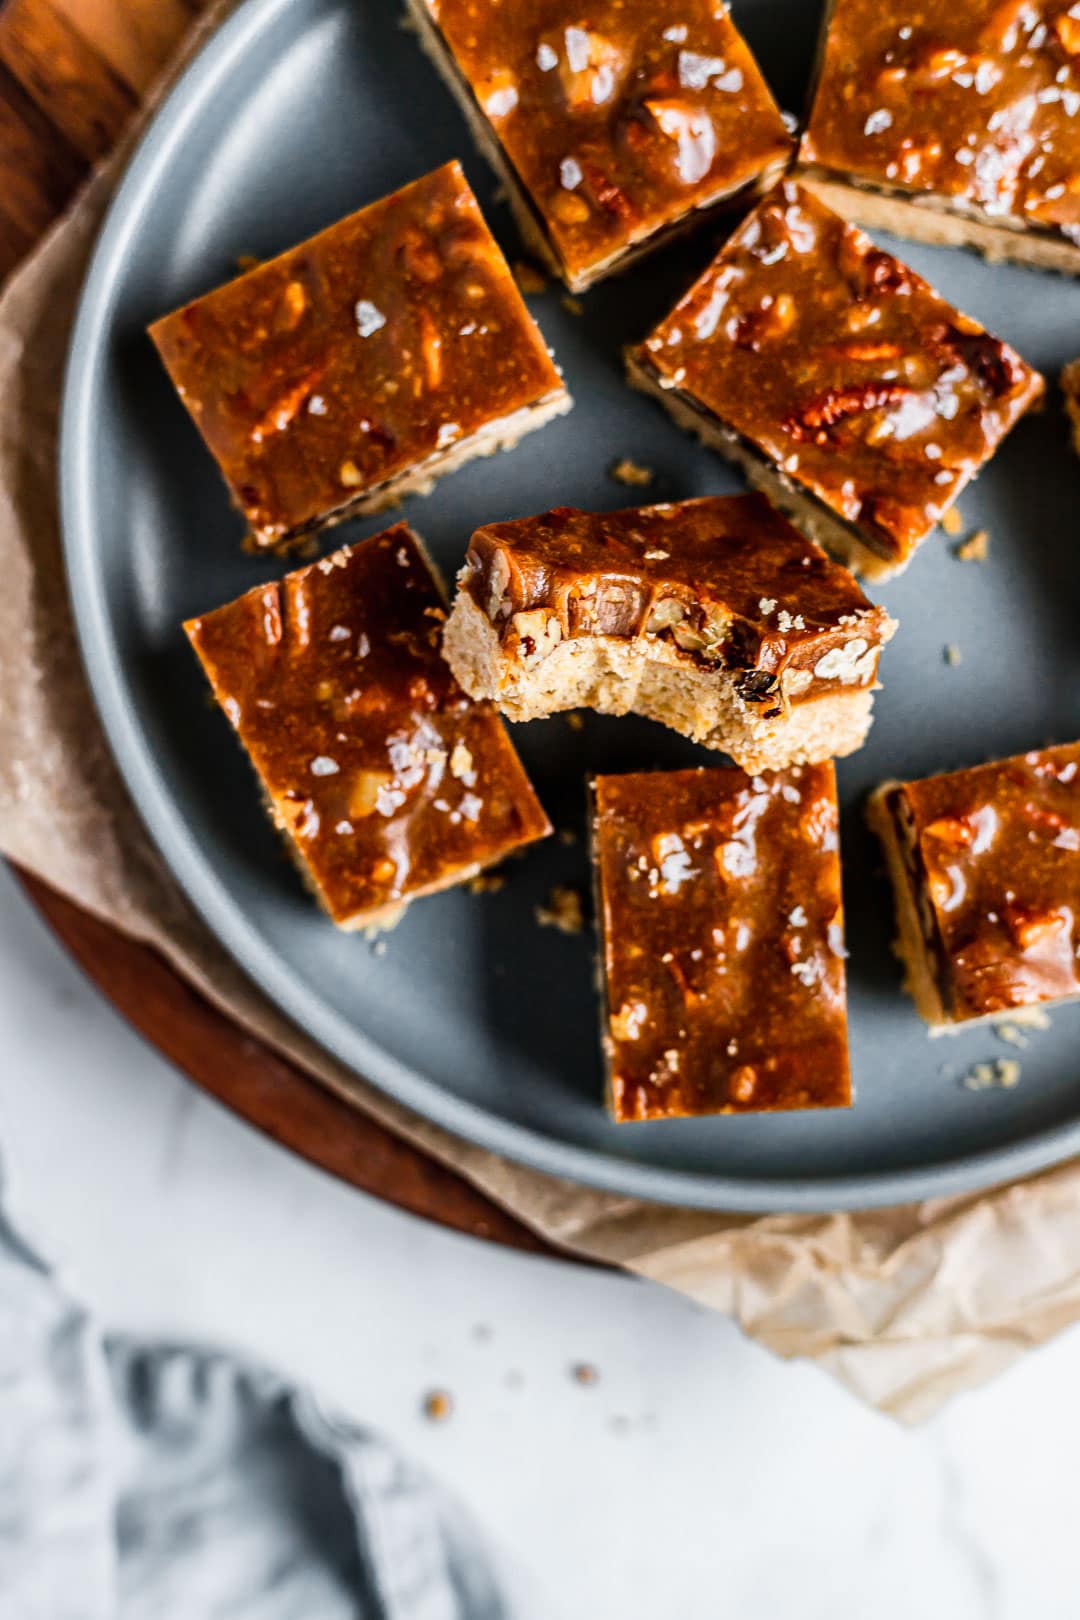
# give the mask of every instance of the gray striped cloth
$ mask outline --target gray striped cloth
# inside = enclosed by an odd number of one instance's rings
[[[274,1375],[216,1352],[103,1337],[90,1314],[64,1291],[0,1206],[0,1615],[5,1620],[511,1620],[475,1531],[453,1499],[369,1431],[336,1417]]]

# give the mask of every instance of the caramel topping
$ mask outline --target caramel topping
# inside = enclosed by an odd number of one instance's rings
[[[501,722],[489,704],[474,703],[458,687],[438,651],[445,611],[441,592],[420,544],[406,524],[401,524],[243,596],[185,626],[217,697],[256,767],[279,826],[288,833],[330,916],[348,926],[494,860],[551,830]]]
[[[731,768],[598,777],[595,781],[594,851],[599,875],[613,1110],[618,1120],[845,1105],[851,1101],[846,1028],[843,928],[834,769],[829,764],[752,777]]]
[[[800,155],[804,161],[871,183],[956,199],[992,219],[1050,232],[1080,243],[1080,15],[1060,0],[966,0],[933,9],[903,0],[882,7],[873,0],[836,0],[831,14],[821,75]]]
[[[623,0],[586,14],[559,0],[521,0],[493,7],[488,0],[426,0],[428,10],[480,109],[490,121],[571,279],[595,270],[628,246],[706,203],[738,189],[787,156],[791,143],[778,109],[751,54],[724,7],[707,0]]]
[[[873,684],[880,648],[895,627],[886,613],[869,602],[852,576],[786,522],[760,494],[717,497],[597,514],[564,507],[533,518],[488,524],[472,535],[463,584],[498,630],[505,650],[528,659],[568,639],[598,635],[626,638],[659,638],[690,665],[744,670],[741,688],[745,701],[773,706],[787,697],[802,699],[836,687]]]
[[[1012,349],[948,304],[926,282],[791,181],[781,182],[755,210],[635,357],[662,387],[675,389],[765,453],[788,477],[830,507],[883,556],[904,561],[992,453],[1012,424],[1042,391],[1042,381]]]
[[[904,830],[916,887],[924,891],[923,913],[932,928],[929,943],[939,970],[944,1003],[952,1018],[963,1020],[1080,992],[1077,922],[1080,917],[1080,744],[1071,744],[901,785],[890,795],[889,808]]]
[[[563,390],[561,380],[456,161],[443,167],[157,322],[150,330],[170,374],[217,460],[258,544],[271,546],[291,539],[362,494],[515,412]]]

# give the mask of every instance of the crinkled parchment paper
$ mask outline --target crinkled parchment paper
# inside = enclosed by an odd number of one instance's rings
[[[0,850],[81,905],[160,950],[179,972],[238,1021],[348,1100],[456,1169],[553,1242],[676,1288],[704,1305],[733,1315],[746,1332],[781,1356],[815,1359],[866,1401],[907,1422],[924,1419],[953,1394],[991,1377],[1021,1353],[1080,1317],[1080,1167],[1070,1165],[985,1194],[860,1214],[752,1218],[672,1209],[599,1193],[529,1171],[459,1141],[402,1109],[334,1062],[281,1017],[226,956],[181,895],[141,826],[107,748],[82,671],[68,604],[59,538],[55,467],[61,379],[72,316],[90,249],[126,153],[121,151],[92,181],[0,296],[0,646]],[[230,7],[218,3],[198,23],[172,73]]]

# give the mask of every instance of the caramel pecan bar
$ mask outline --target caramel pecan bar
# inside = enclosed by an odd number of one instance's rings
[[[884,847],[895,892],[899,932],[898,949],[918,1012],[936,1029],[951,1029],[984,1018],[1010,1014],[1080,994],[1080,744],[1068,744],[917,781],[883,784],[870,799],[870,820]]]
[[[457,679],[475,697],[493,700],[511,720],[526,720],[585,705],[614,715],[633,711],[659,721],[708,747],[726,750],[746,769],[758,770],[849,753],[861,744],[869,727],[879,654],[896,627],[884,610],[869,603],[852,576],[793,528],[759,495],[708,498],[600,514],[562,507],[533,518],[487,524],[473,534],[443,646]]]
[[[792,146],[784,121],[744,40],[723,5],[701,0],[608,0],[585,13],[567,0],[519,0],[495,6],[487,0],[409,0],[422,42],[462,106],[476,139],[505,182],[523,236],[533,251],[578,292],[700,217],[700,210],[731,203],[786,161]]]
[[[930,8],[917,0],[834,0],[825,22],[816,91],[799,155],[806,179],[826,201],[853,220],[925,241],[971,245],[987,254],[1074,273],[1080,270],[1080,11],[1063,0],[959,0]]]
[[[594,780],[592,831],[605,992],[604,1043],[608,1064],[608,1101],[615,1121],[845,1106],[851,1103],[835,774],[829,763],[754,778],[734,769],[705,769],[598,777]]]
[[[407,493],[429,493],[435,479],[475,456],[506,447],[571,406],[570,398],[457,162],[450,163],[158,321],[149,331],[178,390],[210,449],[247,524],[253,548],[284,548],[324,523],[394,505]]]
[[[552,830],[494,708],[472,702],[455,682],[438,649],[445,612],[440,584],[417,536],[403,523],[369,539],[285,576],[184,625],[218,700],[255,767],[275,823],[287,838],[298,865],[333,921],[344,929],[390,924],[408,901],[451,886]]]
[[[676,420],[734,461],[815,539],[870,578],[898,573],[1018,418],[1042,393],[1042,380],[1011,348],[943,300],[924,280],[788,179],[757,206],[692,288],[646,341],[627,355],[631,381],[658,396]]]

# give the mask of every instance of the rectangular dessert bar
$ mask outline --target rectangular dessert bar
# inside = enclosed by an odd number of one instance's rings
[[[923,1018],[937,1029],[950,1029],[1080,994],[1080,744],[1068,744],[917,781],[884,783],[870,799],[870,821],[883,843],[895,892],[899,934],[897,948],[906,970],[906,983]]]
[[[608,1063],[610,1110],[616,1121],[843,1106],[851,1103],[835,772],[829,763],[758,778],[734,769],[705,769],[595,777],[593,785],[593,845],[606,998],[604,1045]]]
[[[473,703],[455,682],[437,648],[446,610],[440,585],[418,537],[403,523],[248,593],[184,626],[216,696],[256,769],[272,815],[311,886],[334,922],[346,929],[391,923],[407,901],[454,885],[551,829],[499,718],[490,705]]]
[[[833,0],[824,24],[816,91],[799,155],[807,183],[848,218],[925,241],[970,245],[989,255],[1074,273],[1080,271],[1080,13],[1064,4],[1048,7],[1009,0],[956,0],[930,8],[921,0]]]
[[[308,241],[156,321],[149,333],[248,523],[252,548],[284,548],[324,523],[394,505],[407,493],[427,493],[437,477],[476,456],[506,447],[571,406],[569,395],[457,163],[450,163],[332,226]]]
[[[756,207],[673,311],[627,359],[632,382],[661,398],[675,420],[744,468],[747,476],[832,553],[871,578],[898,573],[1022,413],[1042,394],[1042,380],[1011,348],[947,303],[925,281],[791,180],[785,180]]]
[[[759,495],[716,497],[599,514],[562,507],[533,518],[488,524],[473,534],[443,645],[458,681],[475,697],[492,699],[511,720],[526,720],[585,705],[614,715],[632,711],[659,721],[706,746],[725,750],[746,769],[763,769],[850,753],[862,743],[869,727],[879,654],[896,627],[884,610],[869,603],[852,576],[792,527]]]
[[[525,241],[574,291],[580,291],[700,217],[700,210],[731,203],[786,161],[793,143],[758,67],[724,5],[703,0],[605,0],[586,12],[565,0],[519,0],[495,6],[488,0],[409,0],[421,41],[463,108],[474,135],[505,183]]]

